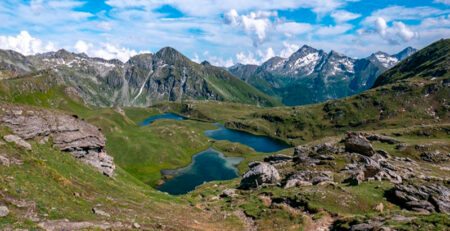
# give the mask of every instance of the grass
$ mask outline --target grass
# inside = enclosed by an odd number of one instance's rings
[[[9,158],[13,158],[23,161],[23,165],[14,165],[0,168],[0,203],[8,206],[10,213],[6,218],[0,219],[0,228],[23,228],[36,229],[35,223],[26,218],[25,213],[43,219],[60,219],[64,218],[74,221],[94,220],[120,221],[126,224],[137,222],[150,229],[159,223],[175,229],[186,229],[194,218],[201,223],[211,223],[205,214],[201,215],[201,211],[196,211],[184,201],[157,191],[144,184],[119,167],[115,171],[117,175],[113,178],[106,177],[90,166],[81,163],[66,153],[61,152],[53,148],[49,144],[41,145],[32,142],[33,151],[29,152],[10,144],[0,145],[0,152]],[[99,217],[90,211],[95,207],[108,212],[111,218]],[[179,217],[185,217],[186,220],[178,219],[169,221],[158,217],[169,217],[169,215]],[[4,135],[10,132],[0,127],[0,135]],[[228,221],[224,221],[224,225],[227,226]],[[215,218],[211,220],[221,221]],[[26,204],[20,207],[19,204]],[[188,214],[181,215],[188,211]]]
[[[346,216],[376,216],[373,207],[382,202],[388,212],[399,212],[399,208],[384,200],[383,193],[393,185],[386,182],[369,182],[354,186],[343,184],[292,188],[268,187],[253,191],[240,191],[236,198],[216,198],[225,188],[237,188],[239,179],[204,184],[188,195],[175,197],[159,192],[149,187],[159,182],[162,169],[183,167],[189,163],[193,154],[203,150],[211,145],[228,156],[242,156],[246,159],[238,166],[240,175],[246,171],[248,162],[263,159],[267,154],[259,153],[241,144],[224,141],[211,142],[202,132],[216,127],[209,122],[221,122],[227,127],[276,138],[291,144],[314,144],[330,139],[340,140],[349,129],[389,134],[412,146],[399,151],[392,145],[375,142],[374,148],[387,150],[391,155],[409,157],[419,161],[420,150],[414,149],[416,144],[433,143],[432,148],[448,152],[449,127],[450,121],[447,101],[450,89],[442,83],[449,80],[447,75],[433,80],[412,78],[373,89],[353,97],[300,107],[279,107],[267,108],[242,104],[207,101],[188,101],[181,103],[165,103],[149,108],[123,108],[125,115],[112,108],[96,108],[85,104],[81,98],[67,95],[65,88],[50,73],[37,73],[33,76],[17,79],[0,81],[0,98],[3,102],[36,107],[77,115],[100,128],[107,138],[107,152],[113,156],[118,167],[115,179],[106,178],[90,167],[80,163],[69,155],[52,148],[50,144],[38,145],[32,141],[34,152],[27,152],[10,144],[0,145],[0,153],[22,160],[24,164],[0,169],[0,203],[8,205],[12,212],[8,217],[0,220],[0,227],[36,229],[36,224],[24,216],[28,209],[13,204],[18,201],[33,202],[33,212],[43,219],[98,220],[120,221],[128,224],[136,221],[149,229],[154,229],[156,224],[161,223],[175,230],[199,227],[207,230],[217,226],[226,229],[240,229],[243,225],[234,214],[224,218],[224,212],[239,210],[252,217],[259,226],[283,229],[301,229],[305,224],[304,216],[288,208],[266,203],[260,195],[268,195],[273,199],[297,201],[300,205],[297,209],[313,214],[318,220],[325,211]],[[448,226],[448,219],[437,214],[422,216],[410,223],[398,224],[400,230],[412,227],[430,229]],[[181,114],[193,119],[184,121],[158,120],[147,126],[136,125],[147,118],[168,111]],[[338,171],[348,160],[338,156],[335,166],[318,164],[317,169]],[[99,218],[90,212],[94,206],[111,213],[111,218]],[[432,164],[420,162],[421,166],[428,168],[437,176],[447,173]],[[0,136],[10,133],[7,129],[0,127]],[[292,154],[292,148],[277,153]],[[336,174],[336,181],[341,182],[342,175]],[[286,166],[292,170],[300,170],[292,166]],[[210,82],[216,86],[222,83]]]

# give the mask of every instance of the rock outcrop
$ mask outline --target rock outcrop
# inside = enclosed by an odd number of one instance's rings
[[[422,160],[433,163],[438,163],[445,162],[449,160],[450,154],[445,155],[438,150],[436,150],[432,152],[423,152],[420,156]]]
[[[420,212],[439,212],[443,213],[450,214],[450,190],[448,187],[438,184],[427,185],[419,186],[411,184],[405,185],[397,184],[390,192],[388,197],[392,202],[400,205],[400,206],[413,211]]]
[[[284,187],[285,188],[289,188],[297,186],[304,186],[315,185],[324,182],[333,182],[333,176],[332,172],[328,171],[300,171],[295,173],[287,179],[287,181]]]
[[[354,132],[347,133],[347,137],[344,142],[345,142],[345,147],[346,151],[351,152],[359,153],[363,155],[370,156],[371,156],[376,153],[371,144],[363,134]]]
[[[21,138],[21,137],[14,135],[7,135],[3,137],[4,140],[9,143],[14,143],[18,146],[23,148],[28,151],[30,151],[32,150],[32,146]]]
[[[18,107],[12,106],[8,106],[1,118],[0,122],[11,129],[14,134],[8,137],[15,136],[19,142],[25,140],[37,140],[40,142],[46,142],[50,137],[53,143],[53,146],[58,148],[62,151],[70,153],[76,158],[94,167],[104,174],[111,177],[115,168],[112,157],[107,154],[105,149],[106,139],[98,128],[80,119],[76,116],[72,116],[47,110],[24,110]]]
[[[253,162],[249,164],[250,170],[246,172],[243,176],[239,187],[243,189],[256,188],[264,184],[272,184],[276,183],[280,180],[280,176],[276,168],[269,164],[260,162]]]

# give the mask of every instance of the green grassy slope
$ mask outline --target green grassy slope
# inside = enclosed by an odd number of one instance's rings
[[[26,228],[36,230],[40,221],[68,219],[69,222],[88,221],[95,225],[100,221],[108,223],[117,230],[129,229],[134,222],[139,223],[144,229],[157,229],[161,227],[177,230],[187,230],[197,226],[223,226],[232,229],[237,223],[231,219],[224,221],[215,215],[203,213],[197,210],[184,201],[157,191],[138,180],[119,167],[115,171],[117,175],[113,178],[106,177],[93,168],[80,162],[66,153],[61,152],[53,148],[48,144],[42,145],[32,142],[33,151],[29,152],[12,144],[3,143],[0,147],[0,153],[10,159],[18,160],[21,164],[0,167],[0,204],[8,206],[11,214],[0,219],[0,229]],[[93,208],[100,209],[108,213],[111,217],[105,217],[91,213]],[[0,127],[0,136],[10,133],[7,129]],[[121,222],[120,226],[115,222]]]
[[[408,58],[399,63],[398,65],[382,74],[376,81],[373,88],[388,84],[394,83],[409,78],[428,78],[449,76],[450,68],[450,39],[442,39],[417,52]]]

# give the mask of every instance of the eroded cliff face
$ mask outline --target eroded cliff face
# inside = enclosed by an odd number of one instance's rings
[[[14,134],[24,140],[34,140],[42,144],[49,142],[55,147],[62,151],[70,153],[71,155],[85,163],[94,167],[107,176],[113,176],[115,166],[112,157],[108,155],[105,149],[106,139],[99,129],[74,115],[72,116],[48,110],[44,110],[6,104],[0,104],[0,124],[9,127]]]

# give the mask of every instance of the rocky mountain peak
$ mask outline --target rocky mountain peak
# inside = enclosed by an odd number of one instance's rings
[[[173,65],[181,61],[182,62],[184,62],[189,59],[175,49],[171,47],[164,47],[156,53],[156,56],[161,59],[167,64]]]
[[[398,53],[392,56],[395,57],[400,61],[408,57],[418,51],[417,50],[417,49],[410,47],[408,47]]]
[[[211,64],[209,62],[205,60],[206,61],[201,62],[201,65],[206,66],[210,66]]]
[[[276,56],[271,58],[262,64],[261,67],[264,69],[271,70],[275,70],[283,67],[283,66],[287,59],[286,58],[278,57],[280,56]]]
[[[54,58],[71,59],[75,57],[76,55],[77,57],[77,55],[68,51],[64,49],[61,49],[59,50],[52,55]]]
[[[140,68],[147,69],[152,66],[154,55],[149,53],[144,53],[146,54],[139,54],[132,57],[128,60],[127,64],[133,66],[131,65],[135,65]]]
[[[398,63],[399,60],[397,58],[390,55],[384,52],[380,51],[377,52],[368,57],[369,60],[376,63],[381,65],[386,68],[389,68],[393,66]]]

